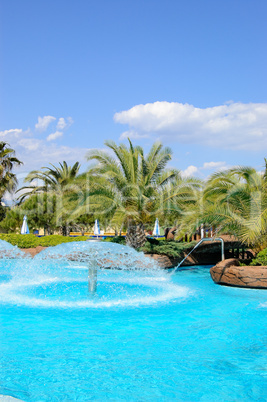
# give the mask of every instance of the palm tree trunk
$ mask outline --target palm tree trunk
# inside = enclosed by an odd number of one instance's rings
[[[126,237],[126,243],[127,245],[136,249],[141,247],[145,244],[146,240],[146,237],[144,231],[144,227],[142,223],[136,224],[132,222],[128,225],[128,227]]]
[[[61,232],[63,236],[68,236],[68,226],[66,225],[62,225],[61,228]]]

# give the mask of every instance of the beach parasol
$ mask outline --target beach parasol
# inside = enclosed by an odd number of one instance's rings
[[[27,216],[25,215],[23,219],[23,223],[21,229],[21,234],[28,234],[30,233],[29,230],[27,222]]]
[[[156,237],[160,236],[160,230],[158,218],[156,218],[156,219],[153,231],[153,236],[157,236]]]
[[[100,230],[99,223],[98,219],[95,220],[94,229],[94,235],[99,236],[100,234]]]

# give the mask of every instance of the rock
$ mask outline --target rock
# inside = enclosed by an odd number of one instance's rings
[[[157,262],[160,268],[169,269],[167,268],[172,268],[178,265],[180,259],[176,259],[169,257],[165,255],[153,254],[145,254],[145,256],[153,259]]]
[[[176,267],[180,262],[181,261],[181,257],[171,257],[166,255],[152,254],[145,254],[146,257],[151,258],[157,262],[160,267],[161,268],[168,269]],[[195,260],[192,256],[192,255],[187,258],[187,260],[181,265],[186,266],[197,265]]]
[[[33,257],[37,254],[43,250],[47,248],[47,247],[38,246],[35,248],[24,248],[26,249],[21,248],[20,250],[25,252],[25,253],[29,254]]]
[[[212,278],[215,283],[222,285],[251,288],[267,289],[267,266],[240,266],[238,259],[228,259],[220,262],[210,269],[210,273]]]

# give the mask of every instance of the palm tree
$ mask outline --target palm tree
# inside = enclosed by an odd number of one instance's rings
[[[41,170],[35,170],[30,172],[27,176],[24,181],[25,183],[29,182],[30,184],[19,189],[19,191],[27,190],[29,191],[25,192],[18,197],[21,201],[30,194],[34,194],[42,192],[61,191],[68,186],[70,186],[77,177],[79,172],[80,166],[79,162],[77,162],[72,166],[68,166],[67,162],[63,160],[63,163],[59,163],[60,167],[57,167],[52,164],[49,164],[53,167],[42,167]],[[36,185],[36,181],[40,181],[42,184]]]
[[[156,203],[158,199],[158,194],[157,190],[173,179],[176,175],[176,171],[171,171],[163,177],[162,174],[168,162],[171,158],[171,150],[168,148],[163,148],[160,143],[155,143],[146,157],[142,148],[138,146],[134,147],[129,139],[129,149],[123,144],[117,145],[112,141],[106,141],[105,145],[115,154],[115,157],[106,152],[95,150],[90,151],[87,155],[88,160],[96,160],[99,164],[90,170],[93,181],[90,192],[90,203],[95,210],[99,210],[105,205],[105,209],[102,214],[110,214],[112,223],[121,226],[125,224],[127,228],[127,235],[126,239],[127,243],[136,248],[144,244],[145,240],[144,227],[144,223],[149,220],[155,211]]]
[[[117,145],[112,141],[106,141],[105,145],[113,152],[114,156],[107,152],[96,150],[89,151],[87,155],[88,160],[94,160],[99,163],[90,169],[91,181],[91,185],[89,193],[90,207],[95,211],[111,217],[111,223],[118,227],[127,226],[127,231],[126,240],[127,244],[137,248],[143,245],[145,241],[144,224],[153,222],[156,216],[165,216],[172,202],[172,206],[179,193],[178,189],[177,182],[181,177],[178,170],[172,169],[166,170],[167,163],[171,160],[172,153],[171,149],[167,147],[163,148],[162,143],[155,143],[147,155],[144,155],[143,149],[139,146],[134,147],[129,138],[129,147],[123,144]],[[103,205],[106,207],[103,212]]]
[[[12,172],[13,168],[22,164],[20,160],[15,157],[15,152],[8,143],[1,141],[0,144],[0,205],[2,206],[1,202],[4,195],[7,191],[11,192],[14,191],[17,185],[17,180],[16,175]]]
[[[203,184],[201,180],[193,177],[182,177],[179,173],[176,178],[164,191],[162,210],[163,215],[167,224],[177,231],[176,238],[180,238],[187,234],[193,234],[199,226],[199,217],[202,206],[202,192]]]
[[[202,219],[217,227],[219,232],[224,233],[226,232],[235,236],[243,242],[257,249],[263,248],[267,246],[267,187],[266,176],[249,167],[236,167],[223,172],[216,173],[208,180],[204,193],[204,199],[209,202],[209,206],[205,209]]]
[[[76,186],[75,182],[79,176],[80,165],[78,161],[72,166],[68,166],[67,162],[63,161],[63,163],[59,163],[59,168],[50,163],[51,167],[44,167],[40,170],[35,170],[29,173],[24,181],[29,183],[29,185],[23,187],[18,190],[18,192],[23,191],[18,198],[19,198],[21,202],[33,195],[44,194],[48,194],[56,196],[56,220],[61,228],[63,234],[66,235],[68,231],[67,224],[68,219],[71,212],[70,206],[68,201],[69,195],[76,190]],[[40,181],[38,185],[35,184],[36,181]]]

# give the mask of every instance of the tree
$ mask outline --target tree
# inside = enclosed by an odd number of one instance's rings
[[[59,163],[59,168],[51,164],[51,167],[44,167],[40,170],[35,170],[29,173],[29,174],[24,181],[30,185],[25,186],[17,191],[23,191],[19,197],[21,203],[30,197],[30,199],[33,195],[46,194],[49,198],[46,199],[46,203],[55,198],[55,208],[53,212],[54,218],[54,226],[60,227],[62,234],[67,235],[68,233],[68,224],[71,219],[70,216],[72,214],[73,204],[69,201],[70,195],[74,193],[77,189],[76,181],[79,176],[80,165],[78,161],[72,166],[68,166],[67,162],[63,161],[63,163]],[[36,181],[39,183],[36,185]]]
[[[202,205],[202,194],[203,184],[201,180],[193,177],[184,177],[178,174],[174,181],[173,181],[164,189],[164,193],[162,197],[163,203],[161,208],[162,212],[161,218],[165,221],[165,226],[169,226],[176,230],[176,238],[181,238],[185,234],[193,234],[199,226],[199,221]]]
[[[30,184],[19,189],[19,191],[24,190],[28,190],[27,192],[23,192],[18,198],[22,200],[30,195],[28,194],[33,194],[45,192],[56,192],[61,191],[71,185],[76,177],[77,177],[79,172],[80,166],[79,162],[77,162],[72,166],[68,166],[67,162],[63,161],[63,163],[59,163],[60,167],[57,167],[52,164],[49,164],[53,167],[42,167],[41,170],[37,170],[31,171],[25,179],[24,182]],[[36,185],[36,181],[41,183],[38,185]]]
[[[21,165],[23,163],[18,159],[17,159],[15,155],[15,151],[11,148],[8,143],[1,141],[0,144],[0,204],[3,197],[6,192],[10,192],[14,191],[17,185],[17,180],[16,176],[13,172],[14,167]]]
[[[22,162],[16,158],[14,150],[10,148],[9,144],[5,142],[0,142],[0,221],[3,220],[6,214],[6,209],[3,205],[2,200],[6,192],[10,192],[14,191],[17,185],[17,180],[16,175],[12,172],[13,168],[22,164]]]
[[[205,210],[202,217],[203,223],[207,222],[211,225],[216,226],[219,233],[228,233],[234,235],[241,241],[259,250],[267,246],[267,188],[266,171],[264,175],[249,167],[236,167],[223,172],[214,173],[208,181],[204,193],[204,199],[210,203]]]
[[[112,151],[114,156],[105,151],[93,150],[87,154],[87,159],[98,161],[97,165],[90,169],[91,184],[89,194],[90,206],[94,211],[105,215],[109,215],[111,219],[111,223],[121,228],[124,224],[127,229],[126,242],[137,249],[145,243],[144,225],[146,223],[152,224],[156,217],[166,215],[170,202],[174,207],[174,200],[178,198],[178,194],[177,181],[182,179],[178,171],[174,169],[166,169],[167,164],[171,159],[172,153],[171,149],[167,147],[163,148],[162,143],[155,143],[147,155],[145,155],[143,149],[139,146],[134,147],[129,138],[129,148],[123,144],[117,145],[112,141],[106,141],[105,145]]]
[[[10,232],[14,233],[21,227],[22,223],[23,216],[21,213],[20,209],[16,206],[9,209],[8,210],[5,217],[0,223],[1,228],[8,232]]]

